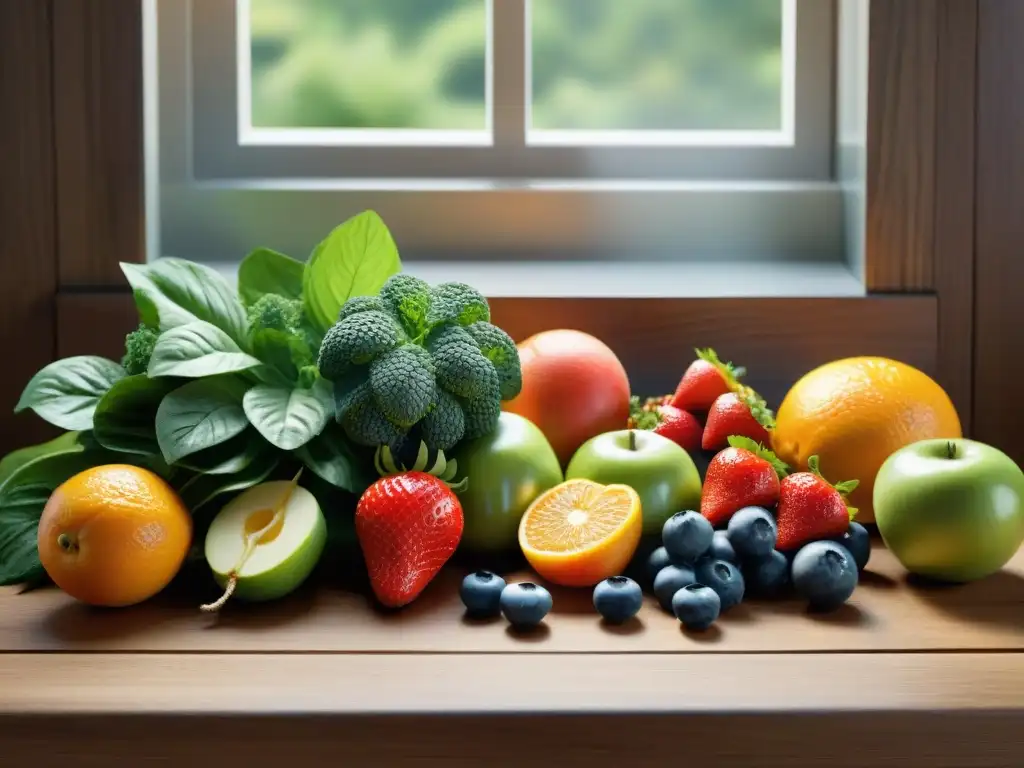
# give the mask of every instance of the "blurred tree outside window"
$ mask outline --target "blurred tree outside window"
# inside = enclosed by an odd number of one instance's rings
[[[538,130],[772,131],[782,128],[782,52],[783,0],[532,0],[530,10],[531,129]],[[486,0],[250,0],[252,126],[258,128],[485,130],[488,124],[488,10]]]

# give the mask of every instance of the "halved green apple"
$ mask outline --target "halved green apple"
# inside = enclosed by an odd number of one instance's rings
[[[203,608],[216,611],[231,596],[247,601],[266,601],[283,597],[298,588],[308,577],[320,559],[326,542],[326,521],[313,493],[296,485],[296,481],[278,481],[262,483],[245,491],[225,506],[211,523],[205,541],[205,557],[218,584],[227,591],[219,602]]]

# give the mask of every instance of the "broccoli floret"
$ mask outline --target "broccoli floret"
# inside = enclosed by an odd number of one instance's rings
[[[356,296],[347,300],[340,310],[338,318],[339,322],[354,314],[369,311],[386,311],[386,307],[382,300],[377,296]]]
[[[430,307],[427,318],[430,327],[448,323],[456,323],[466,327],[474,322],[490,320],[489,306],[483,295],[469,285],[456,282],[448,282],[437,285],[431,292]]]
[[[505,331],[489,322],[477,321],[466,328],[485,357],[492,363],[498,375],[501,399],[509,400],[517,396],[522,388],[522,371],[517,347],[514,341]]]
[[[319,369],[322,376],[335,384],[336,417],[354,441],[368,445],[404,445],[411,440],[418,446],[421,438],[430,450],[449,450],[464,438],[483,436],[496,427],[502,400],[518,395],[522,382],[518,352],[511,338],[489,322],[489,310],[485,298],[467,284],[445,283],[433,288],[418,278],[400,274],[388,279],[377,297],[358,297],[347,302],[340,312],[340,320],[326,335],[320,348]]]
[[[139,375],[147,372],[149,364],[158,336],[158,332],[144,325],[140,325],[137,329],[127,334],[125,338],[125,353],[120,363],[128,375]]]
[[[393,349],[403,340],[404,334],[390,315],[380,311],[369,310],[350,315],[328,331],[321,345],[318,363],[319,370],[324,378],[333,379],[343,375],[350,366],[368,363],[377,356]]]
[[[434,364],[429,353],[421,347],[409,343],[377,357],[370,366],[370,384],[376,404],[389,420],[398,426],[407,429],[415,424],[426,415],[435,399],[436,387],[434,373]]]
[[[464,439],[473,439],[489,434],[496,428],[501,411],[501,402],[498,390],[497,380],[495,379],[492,389],[473,398],[463,400],[462,404],[465,420]]]
[[[391,422],[387,418],[376,405],[371,388],[367,383],[348,393],[344,398],[344,416],[339,411],[339,420],[349,438],[358,444],[368,446],[378,446],[392,443],[401,439],[406,432]]]
[[[380,292],[380,297],[392,314],[399,319],[408,334],[414,338],[422,336],[428,329],[428,314],[431,304],[431,287],[421,279],[405,273],[398,273],[387,280]]]
[[[467,331],[459,326],[447,326],[432,334],[428,342],[428,348],[435,362],[438,382],[440,386],[458,396],[470,398],[490,390],[497,383],[498,379],[495,368],[480,351]]]
[[[303,309],[300,301],[273,294],[265,294],[249,307],[247,314],[250,334],[266,328],[296,334],[300,333]]]
[[[437,399],[433,406],[420,423],[421,438],[427,445],[443,451],[451,450],[463,437],[465,430],[465,417],[462,406],[455,397],[442,389],[438,389],[436,393]]]

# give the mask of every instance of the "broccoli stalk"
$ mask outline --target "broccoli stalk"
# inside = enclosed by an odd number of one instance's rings
[[[341,309],[338,323],[328,331],[320,348],[318,364],[321,375],[335,384],[337,418],[353,441],[366,446],[425,444],[432,450],[448,451],[461,441],[486,435],[496,427],[503,401],[517,396],[523,384],[518,350],[511,337],[491,322],[487,300],[473,288],[461,283],[444,283],[433,287],[409,274],[398,274],[389,279],[376,296],[351,298]]]

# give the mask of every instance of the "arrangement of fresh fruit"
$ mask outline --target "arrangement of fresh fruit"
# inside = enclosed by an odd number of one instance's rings
[[[487,569],[467,573],[458,592],[470,618],[507,620],[518,632],[539,626],[553,610],[552,586],[590,590],[595,614],[608,624],[630,623],[643,609],[645,594],[690,630],[702,632],[743,601],[796,596],[817,611],[835,610],[851,599],[872,553],[869,532],[853,518],[876,520],[883,541],[910,572],[937,579],[970,582],[1002,569],[1024,542],[1024,473],[1005,453],[961,437],[959,418],[945,393],[924,373],[896,361],[870,357],[839,360],[810,372],[794,385],[775,414],[737,366],[699,348],[671,394],[645,399],[633,393],[623,363],[603,341],[574,329],[547,330],[518,343],[493,322],[487,300],[469,285],[452,281],[433,286],[401,270],[397,247],[379,216],[367,211],[335,228],[305,264],[268,249],[255,250],[240,265],[237,289],[208,267],[173,259],[125,267],[141,323],[126,339],[121,361],[78,356],[47,365],[30,381],[18,403],[66,432],[48,443],[14,452],[0,461],[0,585],[51,581],[73,598],[99,606],[130,606],[160,593],[185,567],[200,566],[221,597],[201,607],[212,613],[234,602],[279,600],[304,584],[322,562],[361,564],[377,604],[397,610],[415,601],[454,558],[522,555],[537,580],[514,580]]]

